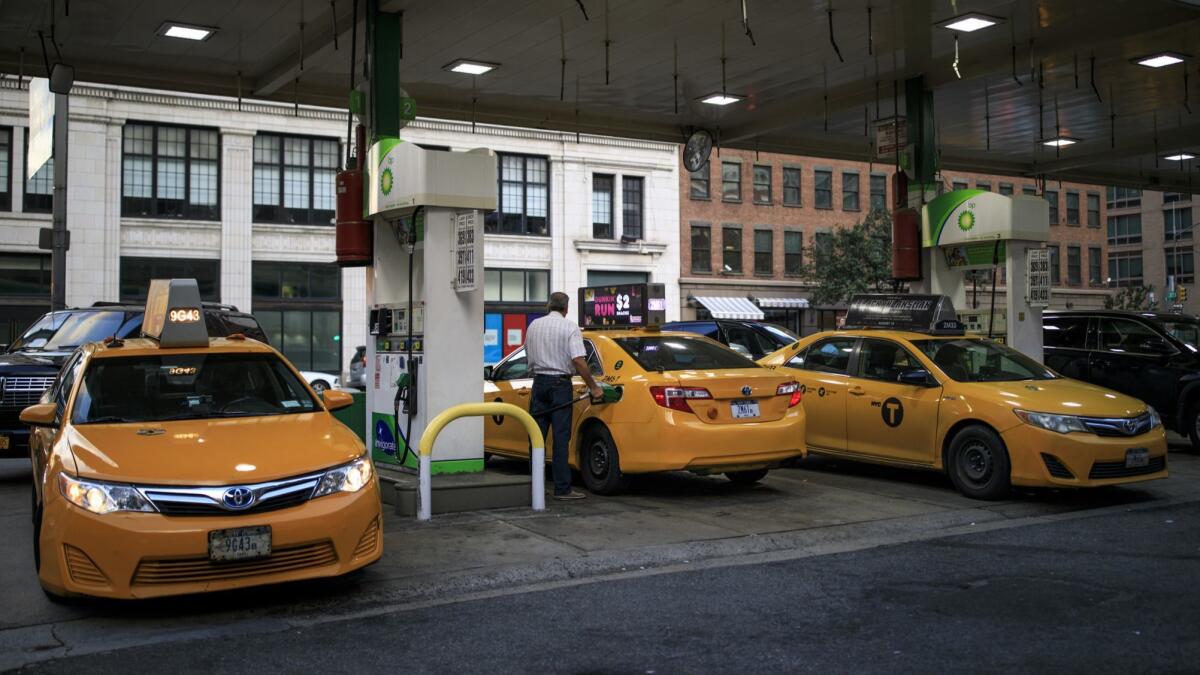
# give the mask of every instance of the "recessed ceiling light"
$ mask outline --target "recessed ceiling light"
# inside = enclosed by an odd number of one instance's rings
[[[168,37],[197,41],[204,41],[208,39],[216,32],[217,28],[174,22],[165,22],[158,28],[157,34]]]
[[[1181,63],[1189,56],[1176,52],[1161,52],[1131,59],[1136,64],[1151,68],[1160,68]]]
[[[1185,161],[1195,159],[1195,155],[1190,153],[1182,152],[1180,153],[1164,156],[1164,159],[1172,161]]]
[[[950,30],[968,33],[991,27],[1005,20],[1001,18],[976,12],[970,12],[943,21],[936,24],[938,27]]]
[[[462,59],[457,60],[444,66],[444,70],[458,73],[474,75],[480,75],[485,74],[499,67],[500,64]]]
[[[729,105],[735,103],[744,99],[745,97],[740,95],[723,93],[724,92],[717,92],[698,98],[699,101],[707,104],[721,106]]]
[[[1078,142],[1079,139],[1065,136],[1062,136],[1042,141],[1043,145],[1054,147],[1062,147],[1072,145]]]

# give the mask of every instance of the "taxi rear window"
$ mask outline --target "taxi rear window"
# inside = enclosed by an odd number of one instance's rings
[[[173,420],[277,415],[313,411],[320,408],[303,385],[279,358],[272,354],[230,353],[216,354],[193,353],[94,359],[88,367],[77,395],[72,417],[74,424],[167,421]]]
[[[645,369],[651,371],[701,370],[713,369],[752,368],[761,367],[753,361],[729,349],[705,340],[676,336],[617,337],[614,341]]]

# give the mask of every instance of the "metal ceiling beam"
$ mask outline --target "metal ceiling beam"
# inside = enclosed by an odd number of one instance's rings
[[[269,96],[277,92],[282,87],[295,81],[300,74],[300,36],[297,16],[296,48],[281,60],[259,71],[256,77],[256,86],[253,90],[254,96]],[[330,29],[332,12],[327,9],[310,19],[306,16],[303,49],[303,59],[308,65],[323,62],[334,53],[333,49],[334,39]],[[350,34],[353,20],[353,3],[343,0],[339,5],[335,5],[339,45],[345,45],[347,65],[349,57]]]

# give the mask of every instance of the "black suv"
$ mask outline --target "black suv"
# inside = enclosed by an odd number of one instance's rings
[[[1155,408],[1163,418],[1165,426],[1189,437],[1194,448],[1200,448],[1200,321],[1195,317],[1181,314],[1108,310],[1081,310],[1077,311],[1047,311],[1043,315],[1044,362],[1064,375],[1139,398]]]
[[[672,330],[696,333],[713,339],[754,360],[758,359],[798,340],[797,336],[778,325],[757,321],[720,319],[670,322],[662,326],[663,330]]]
[[[69,309],[48,313],[36,321],[0,355],[0,457],[24,457],[28,451],[28,428],[19,422],[19,414],[25,407],[38,403],[44,391],[50,387],[62,364],[79,345],[115,336],[123,338],[139,335],[145,306],[116,303],[95,303],[92,307]],[[268,339],[256,319],[232,306],[213,303],[203,303],[209,336],[220,337],[236,333],[267,343]]]

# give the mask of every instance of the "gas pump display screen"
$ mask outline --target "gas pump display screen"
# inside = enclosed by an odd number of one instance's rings
[[[625,326],[636,327],[661,325],[665,320],[665,290],[662,284],[643,284],[586,287],[579,290],[579,323],[582,328],[602,326]]]
[[[963,328],[948,297],[941,295],[880,294],[853,296],[846,317],[845,328],[879,328],[941,334],[962,334]]]

